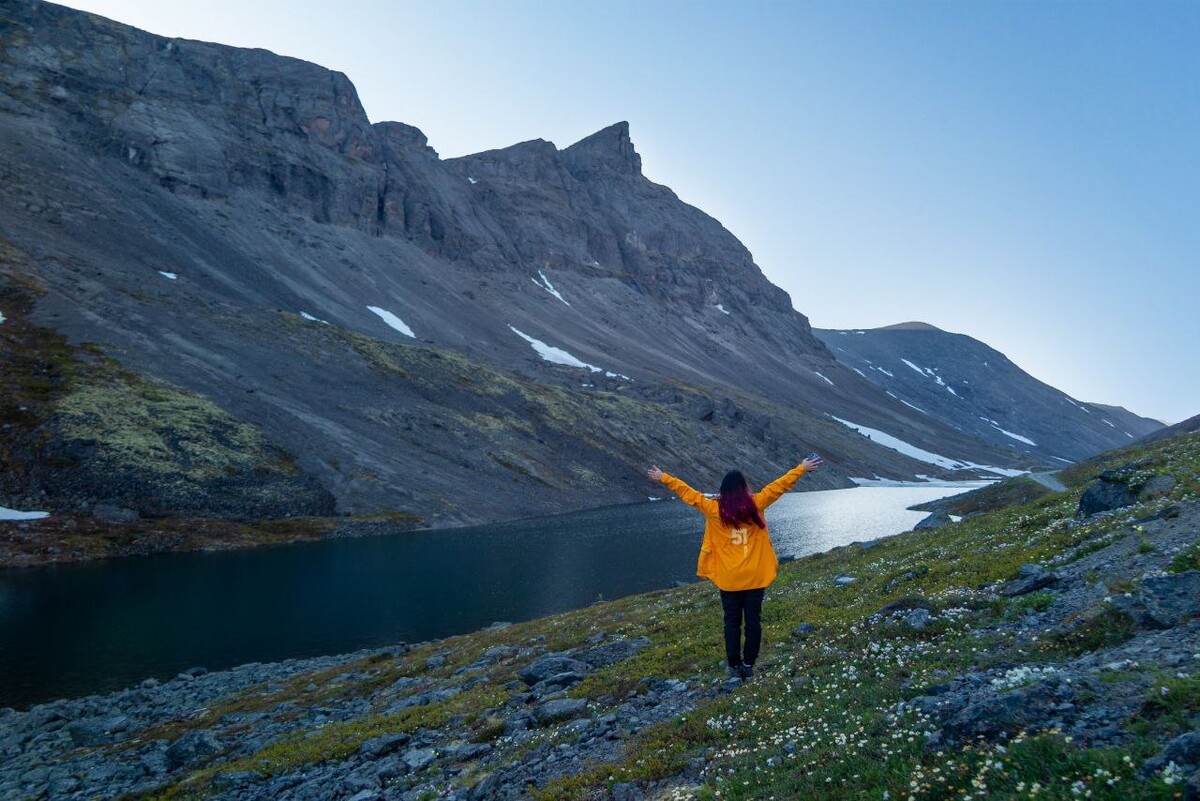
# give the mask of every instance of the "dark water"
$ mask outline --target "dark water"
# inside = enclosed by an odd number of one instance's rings
[[[497,621],[519,621],[692,580],[702,527],[700,515],[674,499],[490,526],[303,544],[245,551],[173,554],[78,565],[0,571],[0,705],[21,708],[46,700],[121,689],[150,676],[166,679],[195,664],[217,669],[248,663],[339,653],[405,641],[416,642],[475,630]],[[767,512],[778,554],[802,555],[910,529],[925,514],[905,511],[906,506],[962,491],[962,485],[934,487],[874,488],[788,494]]]

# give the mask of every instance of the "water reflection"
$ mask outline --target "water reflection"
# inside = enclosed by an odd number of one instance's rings
[[[344,652],[403,641],[415,642],[475,630],[498,620],[520,621],[693,579],[702,523],[695,510],[670,500],[483,527],[207,554],[173,554],[92,564],[0,571],[0,706],[23,707],[38,701],[125,688],[150,675],[165,679],[195,664],[217,669],[245,663]],[[767,512],[779,555],[798,556],[910,529],[924,514],[904,510],[906,506],[961,491],[961,486],[874,488],[788,494]]]

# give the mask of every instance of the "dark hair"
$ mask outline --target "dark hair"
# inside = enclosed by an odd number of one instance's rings
[[[729,526],[752,522],[762,529],[767,527],[755,503],[744,475],[738,470],[732,470],[726,474],[721,484],[718,504],[721,521]]]

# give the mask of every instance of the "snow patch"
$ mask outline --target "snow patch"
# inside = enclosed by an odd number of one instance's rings
[[[1110,421],[1106,419],[1102,419],[1102,423],[1103,422],[1111,427],[1116,428],[1116,426]]]
[[[721,312],[727,315],[732,314],[724,308],[722,304],[715,304],[715,308]]]
[[[912,408],[924,414],[928,414],[926,411],[903,399],[899,397],[890,391],[885,391],[885,393],[891,397]]]
[[[478,181],[472,177],[468,176],[467,179],[469,183],[473,185],[478,183]]]
[[[901,361],[919,374],[925,377],[925,370],[911,362],[906,359],[901,358]]]
[[[876,443],[914,459],[952,470],[965,469],[976,469],[1007,476],[1024,475],[1027,471],[982,465],[963,460],[956,460],[919,448],[882,431],[864,426],[830,415],[832,419],[856,431]]]
[[[894,378],[894,374],[887,370],[881,367],[876,366],[872,366],[871,368],[888,376]]]
[[[997,430],[1009,437],[1035,447],[1037,443],[1030,439],[1019,434],[1017,434],[996,426]]]
[[[161,271],[160,269],[159,274],[165,278],[172,281],[177,280],[178,276],[175,272]]]
[[[860,487],[962,487],[964,490],[988,486],[994,483],[999,479],[982,479],[967,481],[950,481],[931,479],[918,473],[919,481],[910,481],[882,478],[877,475],[872,479],[857,477],[848,477],[851,481]]]
[[[1067,464],[1073,464],[1075,463],[1071,460],[1060,457],[1055,456],[1051,456],[1050,458],[1063,462]]]
[[[544,361],[567,366],[587,369],[593,372],[603,372],[602,368],[586,363],[564,350],[550,345],[527,335],[509,324],[510,330],[529,343]]]
[[[306,320],[323,324],[329,325],[328,321],[318,318],[310,314],[305,311],[302,311],[299,313],[302,318]]]
[[[50,513],[43,511],[20,511],[4,507],[0,507],[0,520],[16,521],[42,519],[48,517]]]
[[[0,312],[0,323],[4,323],[6,319],[2,312]]]
[[[541,280],[540,282],[536,279],[531,279],[535,284],[544,289],[566,305],[572,305],[564,299],[559,291],[558,292],[540,269],[538,273]]]
[[[389,311],[376,306],[368,306],[367,309],[379,316],[387,325],[401,333],[411,338],[417,338],[412,329],[408,326],[398,317]]]
[[[861,376],[864,378],[867,378],[864,372],[861,370],[857,368],[851,368]]]
[[[835,386],[833,382],[828,378],[819,372],[815,371],[813,373],[822,379],[831,386]]]

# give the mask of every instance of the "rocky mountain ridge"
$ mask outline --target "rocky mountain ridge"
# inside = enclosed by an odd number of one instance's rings
[[[823,341],[840,363],[858,373],[896,399],[985,441],[1007,444],[1060,466],[1111,448],[1130,444],[1140,437],[1163,427],[1162,422],[1141,417],[1121,408],[1078,401],[1027,374],[1003,354],[969,336],[947,332],[923,322],[909,322],[875,329],[815,330],[813,334]]]
[[[645,498],[642,467],[655,460],[707,487],[736,459],[755,477],[777,474],[814,449],[831,464],[812,488],[850,486],[850,477],[979,476],[978,466],[1033,467],[1041,461],[1007,442],[986,443],[902,404],[833,359],[784,292],[767,281],[744,246],[718,222],[645,177],[625,123],[617,123],[563,150],[539,140],[451,160],[441,160],[418,129],[399,122],[370,123],[347,76],[270,52],[162,37],[38,0],[6,0],[0,9],[0,275],[10,296],[0,334],[8,351],[32,366],[5,424],[3,500],[15,506],[84,512],[112,504],[135,514],[159,513],[131,495],[105,491],[103,466],[119,454],[142,486],[171,486],[170,476],[197,456],[179,443],[203,443],[205,472],[251,479],[273,465],[222,462],[214,428],[151,420],[152,436],[127,436],[127,419],[92,404],[86,423],[64,430],[62,414],[105,387],[128,399],[144,378],[172,397],[201,396],[287,454],[300,477],[332,493],[338,513],[395,511],[418,525],[441,526],[533,515]],[[68,457],[52,464],[92,488],[64,494],[53,471],[30,471],[17,453],[44,459],[47,447]],[[914,447],[902,454],[837,421],[883,431]],[[916,448],[947,456],[938,466],[912,456]],[[324,514],[321,504],[307,504],[294,513]]]

